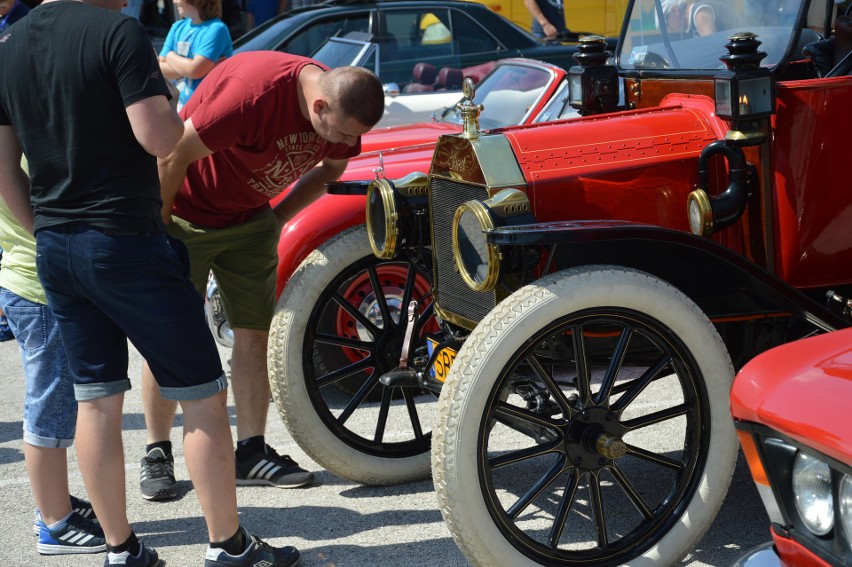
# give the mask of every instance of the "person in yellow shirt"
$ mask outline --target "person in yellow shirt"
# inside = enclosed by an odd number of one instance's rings
[[[4,251],[0,273],[0,303],[20,348],[26,382],[23,427],[24,454],[26,467],[37,506],[34,529],[38,534],[37,551],[46,555],[101,552],[106,550],[105,540],[90,503],[69,495],[67,475],[67,449],[73,442],[76,424],[77,404],[64,350],[54,315],[47,306],[45,294],[37,276],[35,246],[35,238],[18,223],[4,202],[0,198],[0,244]]]

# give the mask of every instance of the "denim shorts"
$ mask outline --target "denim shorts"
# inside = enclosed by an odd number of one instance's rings
[[[203,299],[188,278],[188,259],[183,244],[164,233],[109,233],[84,225],[71,225],[42,228],[36,234],[36,260],[38,272],[50,306],[56,316],[74,382],[76,399],[82,401],[118,394],[131,388],[128,376],[128,338],[149,364],[164,398],[175,400],[203,399],[227,388],[218,351],[207,325],[203,309]]]
[[[4,312],[17,340],[21,354],[26,382],[23,419],[24,441],[29,445],[51,448],[65,448],[71,446],[74,437],[77,413],[77,403],[75,399],[73,382],[69,374],[67,361],[55,318],[48,306],[27,300],[8,290],[0,288],[0,307]]]
[[[280,232],[274,213],[269,209],[243,223],[220,229],[209,228],[194,224],[173,215],[169,228],[169,233],[183,242],[188,250],[191,268],[191,279],[201,293],[205,292],[210,270],[215,275],[226,316],[231,327],[265,331],[269,329],[274,311],[276,282],[278,261],[277,248]]]

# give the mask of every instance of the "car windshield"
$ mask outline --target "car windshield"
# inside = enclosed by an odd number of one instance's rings
[[[484,109],[479,118],[480,127],[485,130],[504,127],[522,123],[531,109],[542,95],[546,88],[554,78],[554,74],[545,68],[510,64],[496,66],[493,72],[484,78],[476,87],[475,102],[483,105]],[[449,107],[443,114],[440,121],[458,124],[464,123],[457,107]]]
[[[759,49],[767,53],[760,65],[773,66],[780,63],[797,34],[793,31],[803,0],[635,0],[632,5],[626,32],[619,46],[618,65],[624,69],[659,69],[714,70],[725,67],[718,58],[727,53],[724,46],[732,34],[743,31],[756,33],[761,44]]]
[[[370,59],[367,55],[373,45],[368,42],[343,38],[331,38],[321,45],[312,56],[312,58],[332,68],[352,65],[359,66],[372,67],[366,62]]]

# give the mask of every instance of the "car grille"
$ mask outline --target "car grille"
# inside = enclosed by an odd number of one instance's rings
[[[435,301],[442,312],[476,322],[480,321],[495,305],[495,297],[493,292],[477,292],[470,289],[455,269],[452,241],[452,224],[455,212],[460,205],[470,200],[484,200],[490,197],[485,187],[433,177],[430,186],[431,195],[430,199],[433,241],[434,283]]]

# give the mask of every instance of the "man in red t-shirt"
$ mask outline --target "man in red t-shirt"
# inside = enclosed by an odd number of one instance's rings
[[[360,153],[360,136],[370,130],[384,113],[384,98],[381,82],[365,68],[345,67],[330,70],[313,60],[278,52],[252,52],[232,56],[212,70],[181,111],[186,130],[174,153],[159,162],[165,221],[170,224],[170,233],[184,241],[189,251],[192,281],[203,295],[211,268],[217,279],[227,318],[234,332],[232,379],[237,418],[236,481],[238,485],[267,485],[290,488],[310,485],[314,475],[300,468],[288,455],[278,455],[264,440],[270,394],[266,363],[266,347],[274,306],[279,228],[304,207],[325,193],[325,183],[339,179],[351,157]],[[140,487],[144,498],[158,500],[176,496],[169,432],[177,405],[160,397],[147,366],[143,370],[143,392],[148,442],[142,466]],[[294,185],[273,210],[268,203],[295,181]]]

